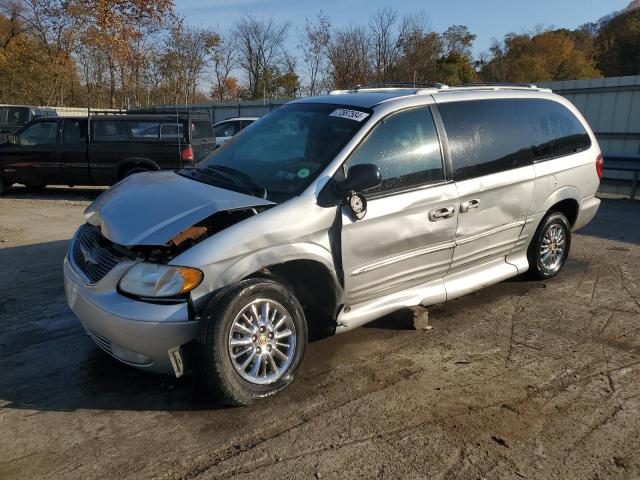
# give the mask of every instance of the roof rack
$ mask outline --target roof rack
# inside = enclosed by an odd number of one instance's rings
[[[375,82],[377,83],[359,84],[348,89],[334,90],[330,92],[331,95],[349,93],[356,93],[360,91],[367,91],[379,89],[382,90],[393,90],[410,89],[415,91],[412,93],[417,93],[422,90],[428,89],[432,90],[435,89],[440,90],[447,89],[450,87],[444,83],[432,82],[425,83],[419,82]]]
[[[357,91],[361,89],[392,88],[429,88],[444,89],[449,88],[447,84],[436,82],[397,82],[379,82],[364,84],[359,84],[354,87],[353,90]]]

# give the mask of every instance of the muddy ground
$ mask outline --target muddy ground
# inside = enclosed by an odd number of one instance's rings
[[[640,202],[606,199],[594,223],[575,236],[568,265],[556,279],[547,282],[507,281],[471,295],[430,309],[431,331],[415,330],[402,312],[352,332],[312,343],[295,384],[286,391],[249,408],[222,409],[194,394],[192,379],[176,379],[138,372],[107,357],[92,343],[65,305],[61,264],[70,235],[82,220],[82,210],[99,190],[56,189],[33,195],[17,188],[0,199],[0,478],[191,478],[322,478],[565,479],[640,478]]]

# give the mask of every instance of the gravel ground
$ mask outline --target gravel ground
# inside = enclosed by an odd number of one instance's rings
[[[205,479],[306,478],[587,479],[640,478],[640,202],[606,199],[595,221],[575,236],[568,265],[557,278],[547,282],[507,281],[460,299],[430,308],[431,330],[414,330],[409,312],[399,312],[357,330],[311,344],[298,378],[289,389],[250,408],[222,409],[203,398],[189,378],[179,380],[136,371],[107,357],[90,341],[65,305],[61,265],[69,237],[82,220],[82,210],[100,190],[60,188],[32,195],[16,188],[0,201],[0,478],[176,478]]]

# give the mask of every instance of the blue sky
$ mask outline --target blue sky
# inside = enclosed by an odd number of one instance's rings
[[[573,28],[589,21],[594,21],[614,11],[620,10],[628,5],[629,0],[475,0],[406,0],[393,2],[378,0],[327,0],[323,1],[301,0],[175,0],[177,12],[193,26],[212,28],[225,32],[237,18],[248,12],[260,17],[271,17],[281,22],[290,21],[292,26],[288,45],[293,49],[297,44],[297,35],[295,28],[303,24],[305,17],[313,17],[321,9],[330,17],[334,26],[341,27],[350,24],[366,24],[371,14],[381,7],[391,6],[401,13],[423,12],[427,15],[432,31],[442,31],[452,24],[465,24],[477,35],[474,50],[476,54],[487,50],[493,38],[501,38],[508,32],[527,32],[540,25]]]

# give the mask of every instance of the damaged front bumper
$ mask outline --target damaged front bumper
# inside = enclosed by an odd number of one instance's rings
[[[190,320],[187,303],[167,304],[155,304],[138,301],[120,294],[117,290],[117,283],[130,264],[123,263],[117,266],[95,284],[88,285],[86,279],[73,264],[73,260],[67,256],[64,261],[64,282],[67,301],[72,311],[80,320],[84,328],[99,347],[118,360],[137,368],[158,373],[181,375],[184,371],[183,346],[196,338],[199,321]]]

